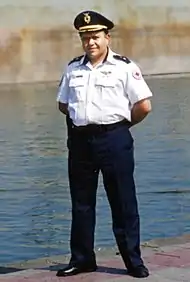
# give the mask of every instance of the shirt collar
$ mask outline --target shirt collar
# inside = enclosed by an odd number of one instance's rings
[[[117,64],[115,62],[115,60],[113,56],[116,54],[109,48],[108,49],[108,53],[107,57],[106,62],[113,64]]]
[[[102,63],[106,63],[107,62],[113,64],[115,64],[115,61],[113,55],[115,54],[108,46],[108,51]],[[86,54],[81,58],[80,63],[80,65],[86,65],[89,61],[89,60]]]

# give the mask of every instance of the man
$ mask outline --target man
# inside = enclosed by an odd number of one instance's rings
[[[84,272],[94,272],[97,268],[94,247],[95,213],[97,185],[99,172],[102,172],[104,185],[111,209],[113,224],[113,230],[120,253],[129,274],[139,278],[147,277],[149,273],[142,260],[140,250],[139,217],[133,174],[134,170],[133,141],[129,128],[143,120],[151,110],[151,104],[149,98],[153,95],[143,78],[137,65],[128,59],[113,52],[109,47],[110,36],[109,31],[115,26],[112,22],[100,14],[93,11],[86,11],[81,13],[75,18],[74,25],[79,32],[85,54],[72,60],[67,67],[60,84],[57,100],[59,104],[59,110],[67,116],[68,136],[68,147],[69,151],[68,164],[70,189],[72,204],[72,221],[70,245],[71,251],[71,257],[69,265],[65,268],[58,271],[56,276],[69,276]]]

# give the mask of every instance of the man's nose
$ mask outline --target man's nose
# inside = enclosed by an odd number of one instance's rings
[[[90,38],[88,43],[90,44],[88,45],[93,45],[94,44],[94,40],[91,38]]]

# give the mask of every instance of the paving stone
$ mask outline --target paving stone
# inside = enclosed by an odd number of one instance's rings
[[[47,261],[47,258],[30,262],[24,265],[19,264],[16,269],[14,264],[14,266],[2,268],[2,273],[7,273],[4,270],[10,271],[12,273],[0,274],[0,282],[65,282],[63,281],[72,282],[78,281],[81,282],[124,282],[137,281],[139,280],[128,275],[124,264],[120,255],[116,255],[113,251],[101,257],[99,253],[98,262],[98,270],[93,273],[85,273],[70,277],[56,277],[56,270],[65,266],[66,260],[59,257]],[[190,246],[189,237],[186,238],[189,240],[183,242],[183,238],[176,241],[178,244],[174,245],[170,244],[167,245],[167,241],[165,240],[163,245],[161,245],[161,240],[157,247],[153,246],[151,248],[150,244],[144,245],[142,249],[142,253],[145,263],[149,269],[151,275],[147,278],[143,279],[143,281],[156,282],[190,282]],[[25,268],[27,270],[19,270],[19,267]],[[55,263],[56,259],[63,263]],[[171,242],[175,243],[174,238]]]
[[[173,267],[168,267],[170,268],[166,268],[158,271],[158,274],[163,277],[169,279],[170,279],[170,281],[188,282],[190,281],[190,269],[185,269],[184,267],[183,271],[181,268]]]

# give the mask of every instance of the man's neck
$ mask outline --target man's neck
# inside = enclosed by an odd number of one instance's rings
[[[103,58],[101,56],[100,58],[92,60],[89,60],[92,66],[95,67],[99,64],[103,62]]]

